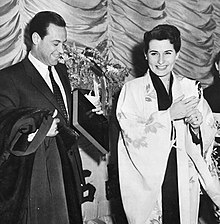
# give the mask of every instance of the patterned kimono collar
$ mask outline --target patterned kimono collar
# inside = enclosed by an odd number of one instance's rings
[[[173,78],[173,74],[171,73],[169,89],[169,95],[167,92],[164,85],[159,77],[151,70],[149,70],[149,73],[154,87],[157,94],[158,104],[159,111],[160,110],[165,110],[169,108],[171,106],[172,102],[172,90]]]

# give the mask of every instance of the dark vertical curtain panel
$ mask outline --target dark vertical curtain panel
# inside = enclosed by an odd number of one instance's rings
[[[26,55],[27,51],[26,43],[28,43],[26,32],[26,26],[35,13],[44,10],[52,10],[57,12],[63,16],[67,22],[68,40],[71,44],[73,41],[80,50],[87,46],[92,47],[96,47],[100,45],[105,47],[106,56],[114,62],[124,65],[132,69],[132,75],[136,77],[142,75],[146,68],[146,62],[144,61],[142,40],[144,32],[151,29],[156,25],[163,23],[167,23],[175,25],[180,29],[183,42],[180,56],[175,67],[175,71],[182,75],[200,80],[204,85],[208,85],[211,81],[210,74],[210,69],[212,65],[214,56],[220,49],[220,0],[116,0],[92,0],[94,1],[83,0],[1,0],[0,5],[0,69],[20,61]]]

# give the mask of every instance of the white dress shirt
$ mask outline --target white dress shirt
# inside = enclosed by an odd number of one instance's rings
[[[48,66],[43,63],[36,58],[29,52],[28,57],[31,62],[38,71],[48,86],[51,90],[53,93],[53,90],[51,80],[49,76],[49,73]],[[64,102],[68,115],[69,114],[67,105],[67,101],[66,96],[63,85],[62,84],[58,74],[54,66],[51,66],[52,71],[54,78],[60,89]]]

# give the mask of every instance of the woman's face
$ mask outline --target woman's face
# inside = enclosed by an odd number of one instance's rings
[[[154,73],[160,77],[163,77],[167,75],[170,75],[171,70],[172,71],[177,58],[178,58],[179,53],[176,53],[175,48],[174,50],[174,45],[169,42],[171,41],[167,39],[165,40],[158,40],[154,39],[156,40],[151,40],[149,43],[149,48],[146,57],[147,61],[148,59],[148,64],[150,68]]]

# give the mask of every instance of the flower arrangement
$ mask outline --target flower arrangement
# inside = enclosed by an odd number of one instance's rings
[[[124,83],[125,78],[129,73],[129,69],[118,64],[111,63],[111,60],[108,60],[105,56],[104,48],[107,46],[102,44],[101,47],[93,48],[86,47],[84,50],[78,50],[74,44],[71,45],[67,44],[64,49],[64,53],[61,57],[60,62],[65,64],[68,72],[72,90],[76,88],[83,89],[94,90],[96,96],[99,95],[102,104],[102,108],[106,116],[110,112],[112,105],[112,99],[114,96],[120,89]]]

